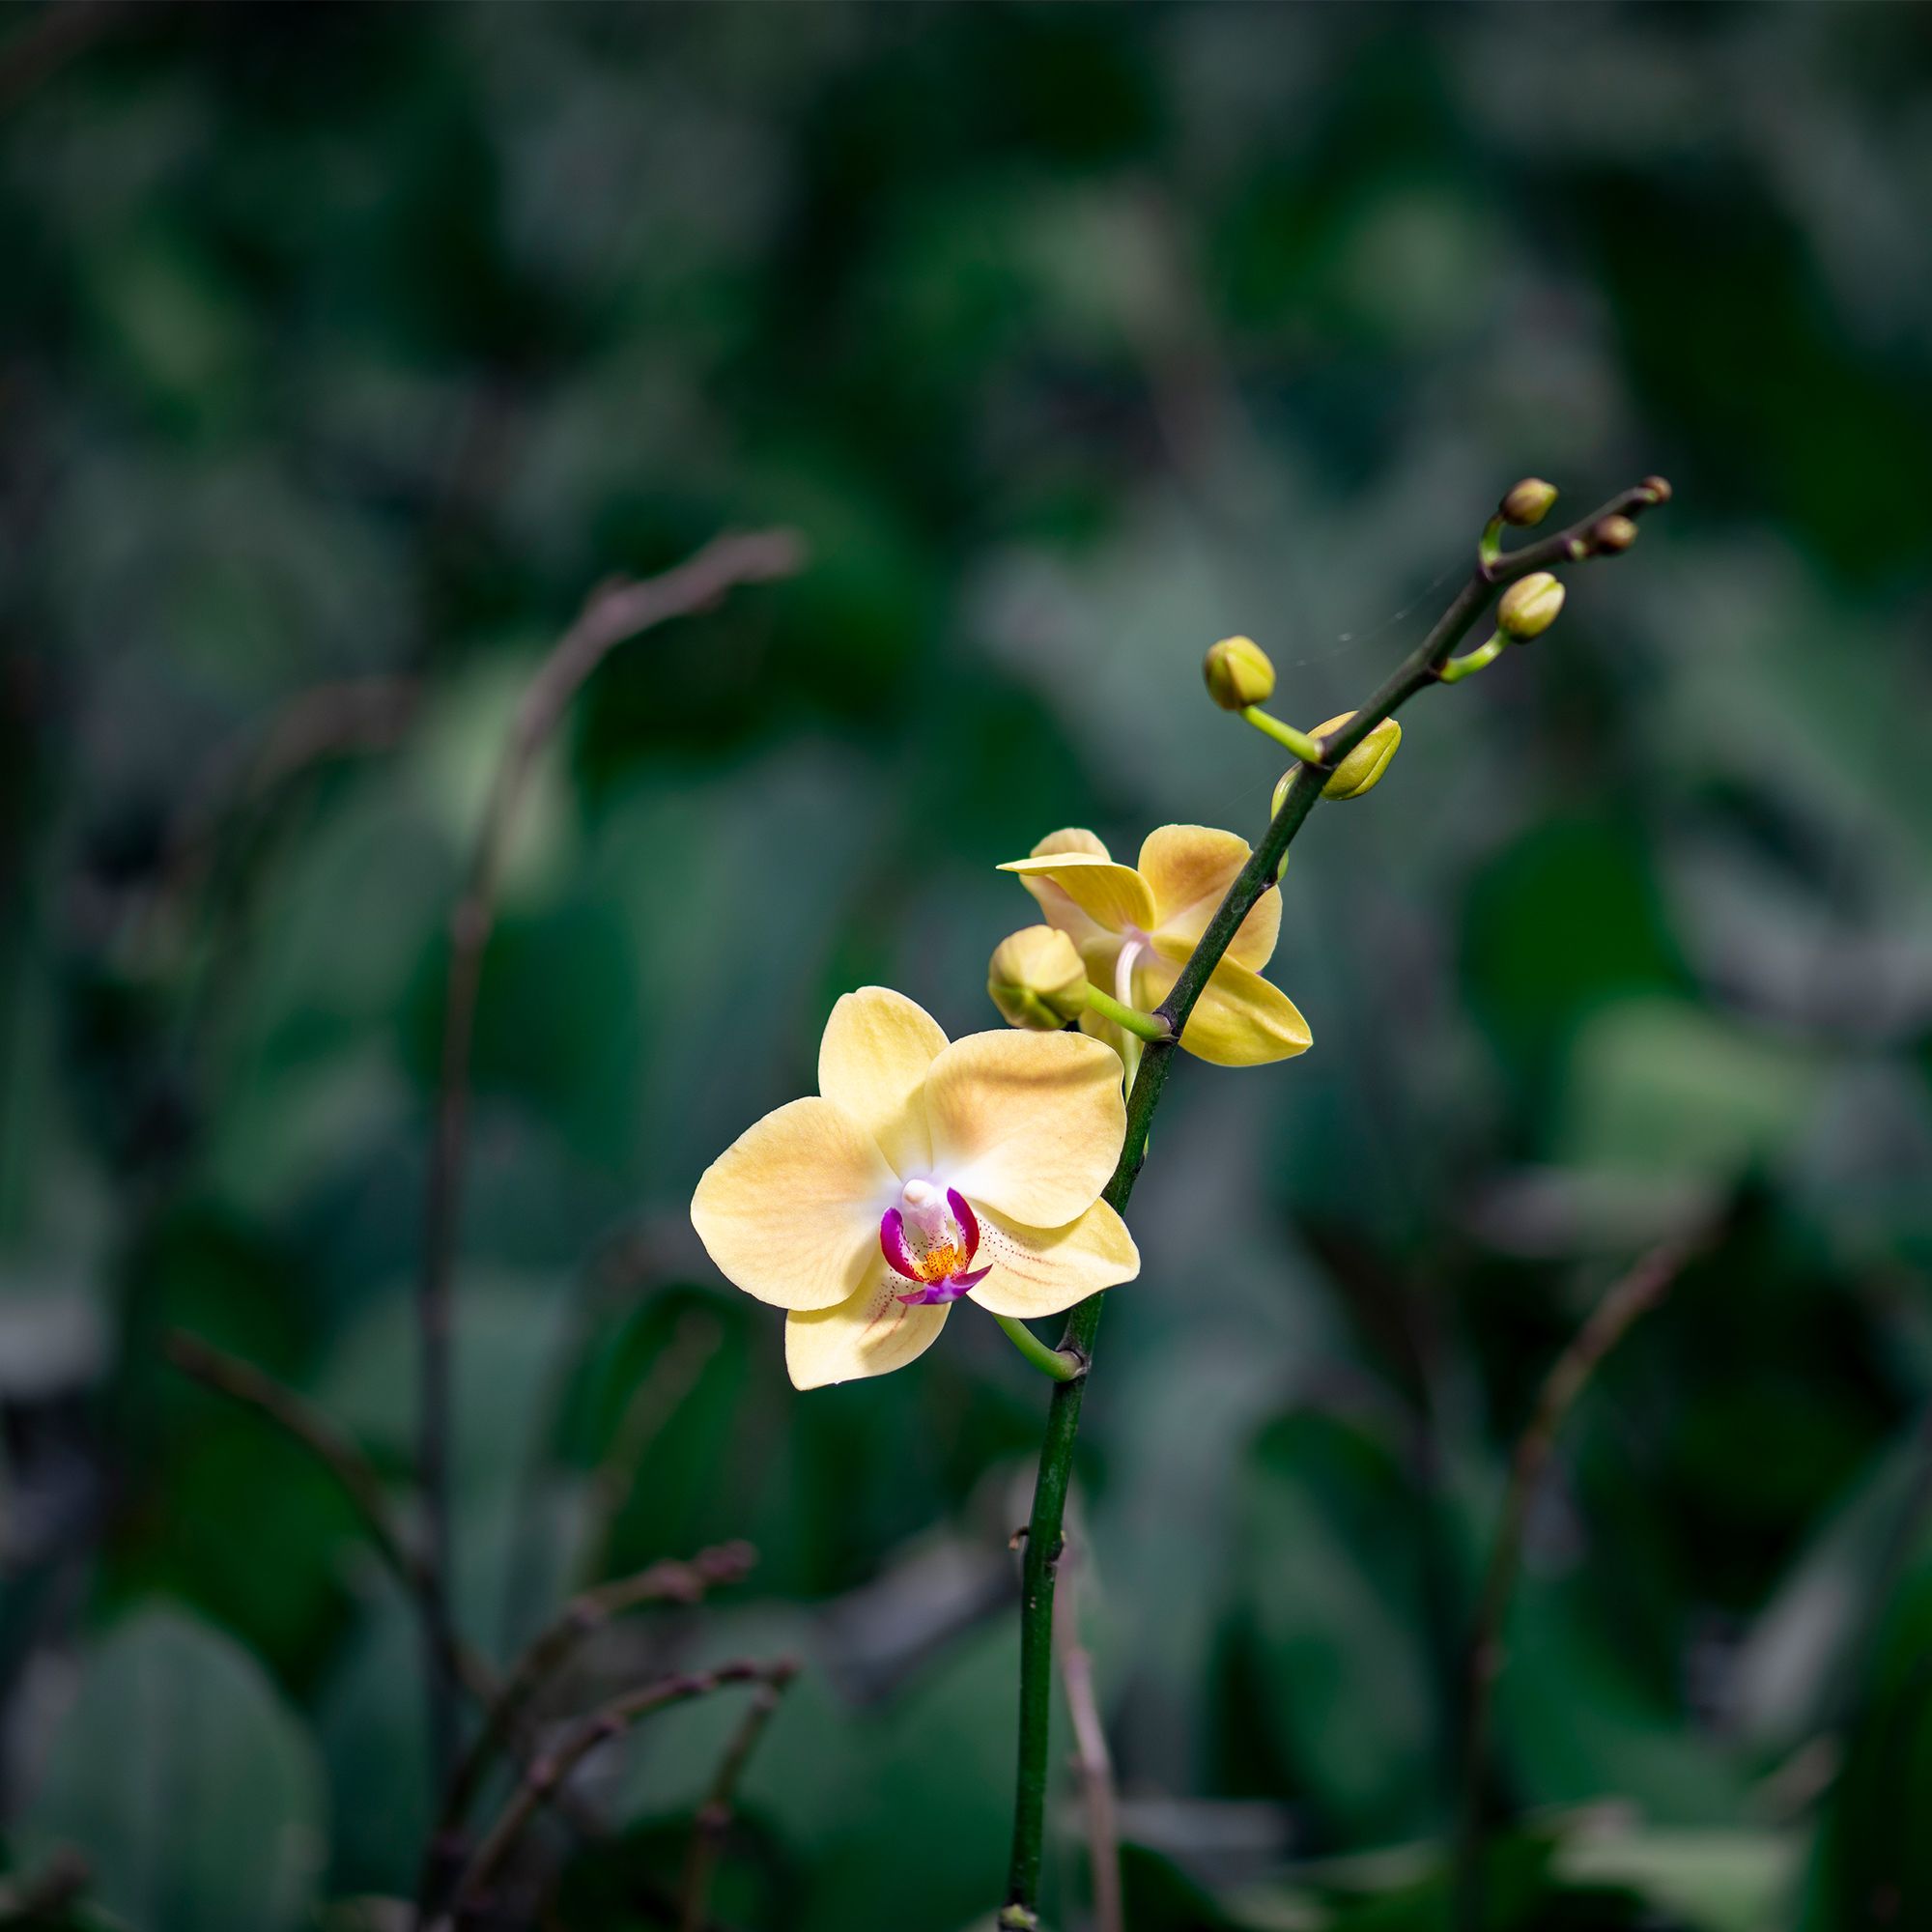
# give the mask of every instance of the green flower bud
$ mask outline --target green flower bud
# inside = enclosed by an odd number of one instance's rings
[[[1549,628],[1561,610],[1566,593],[1563,584],[1549,572],[1537,572],[1520,579],[1505,592],[1498,611],[1498,629],[1520,643],[1537,637]]]
[[[1204,676],[1212,700],[1223,709],[1236,711],[1265,702],[1275,688],[1275,669],[1265,653],[1247,637],[1235,637],[1222,639],[1209,648],[1204,664]]]
[[[1089,983],[1079,953],[1066,934],[1047,925],[1034,925],[1011,934],[994,952],[989,966],[988,994],[1010,1026],[1037,1031],[1058,1030],[1084,1013]]]
[[[1653,504],[1662,504],[1671,500],[1673,494],[1672,486],[1663,476],[1654,474],[1644,478],[1641,486],[1648,494]]]
[[[1347,800],[1364,795],[1379,781],[1401,742],[1402,727],[1392,717],[1375,726],[1359,746],[1346,755],[1322,785],[1322,797],[1332,800]],[[1313,729],[1309,735],[1319,740],[1346,726],[1355,715],[1352,711],[1331,718]],[[1296,770],[1293,768],[1282,777],[1275,789],[1270,810],[1272,814],[1279,812]]]
[[[1521,480],[1506,494],[1499,506],[1499,514],[1505,523],[1518,526],[1533,526],[1542,521],[1555,501],[1558,494],[1554,486],[1539,478],[1532,477]]]
[[[1330,800],[1347,800],[1364,795],[1379,781],[1401,742],[1402,727],[1394,718],[1385,719],[1374,727],[1359,746],[1346,755],[1323,785],[1322,796]],[[1333,717],[1314,728],[1311,735],[1321,740],[1346,726],[1355,715],[1352,711]]]
[[[1590,533],[1591,548],[1598,553],[1614,553],[1626,550],[1635,541],[1638,533],[1636,524],[1627,516],[1611,515],[1601,520],[1594,526]]]

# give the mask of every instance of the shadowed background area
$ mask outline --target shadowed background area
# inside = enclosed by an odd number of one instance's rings
[[[724,527],[793,526],[810,565],[615,650],[539,757],[507,854],[481,981],[457,1298],[456,1607],[477,1646],[502,1661],[578,1586],[743,1537],[757,1566],[704,1606],[624,1620],[579,1659],[569,1709],[669,1666],[791,1648],[806,1664],[748,1770],[713,1904],[718,1924],[805,1931],[989,1924],[1011,1807],[1014,1561],[1047,1387],[972,1310],[910,1371],[799,1397],[783,1378],[780,1319],[715,1276],[684,1215],[698,1172],[755,1115],[811,1087],[818,1029],[840,990],[889,982],[959,1033],[990,1025],[985,958],[1033,904],[995,866],[1068,823],[1131,853],[1164,820],[1262,830],[1282,755],[1202,694],[1204,646],[1246,631],[1274,656],[1280,715],[1305,727],[1365,696],[1445,604],[1498,493],[1527,473],[1560,485],[1559,522],[1653,470],[1676,485],[1630,554],[1577,569],[1557,627],[1473,682],[1424,694],[1374,795],[1319,812],[1292,858],[1274,977],[1310,1019],[1314,1050],[1265,1071],[1178,1065],[1132,1213],[1145,1272],[1111,1297],[1075,1486],[1077,1592],[1118,1767],[1133,1932],[1402,1932],[1443,1926],[1460,1653],[1514,1443],[1548,1365],[1608,1283],[1661,1236],[1720,1231],[1583,1392],[1530,1516],[1495,1703],[1492,1927],[1816,1932],[1931,1923],[1932,1494],[1932,923],[1926,451],[1932,444],[1932,15],[1916,8],[128,7],[67,3],[0,13],[0,1806],[16,1875],[75,1845],[92,1874],[72,1925],[375,1932],[412,1890],[428,1814],[420,1654],[411,1611],[327,1473],[266,1424],[170,1370],[161,1340],[182,1327],[286,1380],[347,1430],[411,1511],[416,1276],[453,907],[519,692],[599,580],[665,568]],[[602,1832],[533,1833],[525,1860],[581,1932],[660,1923],[733,1707],[724,1695],[657,1719],[585,1773]],[[1048,1855],[1050,1923],[1088,1918],[1070,1777]]]

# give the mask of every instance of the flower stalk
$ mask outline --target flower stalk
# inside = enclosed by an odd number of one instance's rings
[[[1090,1011],[1116,1024],[1144,1042],[1164,1041],[1175,1037],[1166,1021],[1157,1014],[1145,1012],[1126,1005],[1090,984],[1087,990],[1086,1003]]]
[[[1085,1360],[1066,1349],[1053,1349],[1041,1341],[1020,1320],[997,1314],[992,1318],[1008,1335],[1021,1354],[1035,1367],[1058,1382],[1068,1382],[1076,1379],[1085,1373]]]
[[[1445,663],[1505,585],[1537,570],[1624,545],[1601,541],[1605,525],[1628,523],[1670,495],[1661,478],[1647,478],[1583,522],[1511,553],[1480,556],[1470,576],[1417,648],[1348,721],[1307,758],[1276,722],[1250,705],[1240,714],[1304,760],[1290,778],[1266,833],[1231,885],[1157,1011],[1174,1037],[1148,1043],[1128,1096],[1125,1138],[1115,1173],[1100,1198],[1117,1211],[1125,1209],[1144,1161],[1152,1119],[1171,1069],[1177,1042],[1211,976],[1260,897],[1274,884],[1290,846],[1321,797],[1330,771],[1416,693],[1438,682]],[[1061,1347],[1091,1364],[1089,1373],[1056,1385],[1050,1399],[1022,1565],[1019,1724],[1013,1833],[1006,1895],[998,1920],[1003,1932],[1037,1932],[1049,1769],[1054,1592],[1073,1455],[1104,1299],[1096,1293],[1071,1309]]]
[[[1302,763],[1320,767],[1325,759],[1321,740],[1276,719],[1257,704],[1249,704],[1238,714],[1250,724],[1285,748]]]

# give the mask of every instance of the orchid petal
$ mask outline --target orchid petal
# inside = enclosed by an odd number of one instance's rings
[[[980,1240],[980,1228],[972,1207],[956,1189],[949,1188],[946,1196],[950,1211],[960,1232],[962,1248],[966,1261],[969,1264],[976,1256]]]
[[[1116,933],[1134,926],[1147,931],[1154,923],[1153,898],[1137,870],[1088,852],[1045,854],[1003,865],[1000,868],[1017,874],[1024,880],[1046,879],[1062,890],[1077,908],[1103,928]]]
[[[810,1097],[790,1102],[757,1121],[703,1173],[691,1204],[691,1221],[712,1261],[735,1286],[769,1303],[789,1309],[826,1309],[846,1301],[876,1266],[879,1206],[895,1192],[895,1179],[869,1133],[828,1099]]]
[[[885,987],[867,986],[841,997],[834,1007],[822,1036],[818,1065],[819,1093],[869,1131],[901,1179],[929,1170],[932,1158],[922,1092],[927,1067],[948,1043],[945,1032],[911,999]]]
[[[804,1389],[888,1373],[914,1360],[935,1342],[949,1313],[950,1302],[924,1303],[923,1295],[908,1304],[896,1298],[897,1278],[873,1263],[870,1277],[855,1294],[835,1307],[789,1314],[785,1326],[786,1370],[795,1387]]]
[[[1120,1060],[1099,1042],[1074,1033],[978,1033],[952,1044],[934,1062],[924,1086],[936,1168],[979,1208],[991,1208],[1036,1226],[1064,1226],[1092,1204],[1112,1173],[1125,1134]]]
[[[1096,1202],[1068,1225],[1051,1229],[1034,1228],[988,1209],[987,1252],[994,1257],[987,1277],[973,1290],[972,1299],[992,1313],[1026,1320],[1061,1313],[1096,1292],[1136,1278],[1141,1267],[1137,1248],[1122,1219],[1106,1202]]]
[[[1110,861],[1111,855],[1105,843],[1089,829],[1067,826],[1045,836],[1031,848],[1030,857],[1037,858],[1061,854],[1077,853]]]
[[[1095,946],[1109,947],[1118,944],[1117,936],[1090,917],[1052,879],[1042,876],[1022,876],[1021,883],[1039,906],[1047,923],[1066,933],[1085,956]],[[1106,846],[1094,834],[1084,828],[1065,828],[1050,834],[1035,844],[1030,855],[1034,859],[1067,853],[1082,853],[1107,861],[1111,857]],[[1090,959],[1090,975],[1094,971]]]
[[[918,1282],[923,1279],[904,1240],[902,1212],[895,1208],[888,1209],[881,1219],[879,1233],[880,1248],[885,1260],[895,1271],[908,1280]]]
[[[1225,958],[1217,966],[1189,1015],[1179,1045],[1210,1064],[1231,1066],[1262,1065],[1298,1055],[1310,1045],[1312,1037],[1304,1017],[1285,994],[1261,976]],[[1136,977],[1146,1002],[1157,1006],[1171,990],[1192,949],[1183,944],[1160,937],[1153,954],[1143,960]]]
[[[1154,900],[1155,922],[1148,930],[1192,945],[1197,944],[1235,879],[1253,853],[1247,841],[1234,833],[1194,825],[1167,825],[1151,831],[1141,848],[1137,865]],[[1258,972],[1273,954],[1282,917],[1280,895],[1271,888],[1256,902],[1223,956]]]

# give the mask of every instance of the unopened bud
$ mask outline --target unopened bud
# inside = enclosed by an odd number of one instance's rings
[[[1627,516],[1613,514],[1599,521],[1590,531],[1591,548],[1597,553],[1613,553],[1627,550],[1636,539],[1638,532],[1636,524]]]
[[[1535,638],[1549,628],[1560,611],[1566,595],[1564,585],[1549,572],[1536,572],[1519,580],[1505,592],[1498,610],[1497,628],[1519,643]]]
[[[1079,953],[1066,934],[1047,925],[1034,925],[1011,934],[995,950],[989,965],[988,993],[1003,1016],[1014,1027],[1039,1031],[1058,1030],[1084,1013],[1089,981]]]
[[[1204,662],[1204,677],[1214,703],[1227,710],[1239,711],[1248,706],[1265,702],[1275,688],[1275,669],[1265,653],[1247,637],[1235,637],[1222,639],[1211,646]]]
[[[1402,726],[1392,717],[1377,724],[1358,745],[1342,759],[1322,784],[1322,797],[1331,800],[1347,800],[1364,795],[1379,781],[1401,742]],[[1347,726],[1355,715],[1352,711],[1333,717],[1315,727],[1309,735],[1321,739]],[[1295,771],[1292,768],[1276,785],[1270,814],[1279,812]]]
[[[1662,504],[1671,500],[1673,494],[1672,486],[1663,476],[1654,474],[1644,478],[1641,487],[1648,494],[1653,504]]]
[[[1558,493],[1555,487],[1543,479],[1531,477],[1521,480],[1506,494],[1499,506],[1499,513],[1505,523],[1517,526],[1533,526],[1541,522],[1556,500]]]

